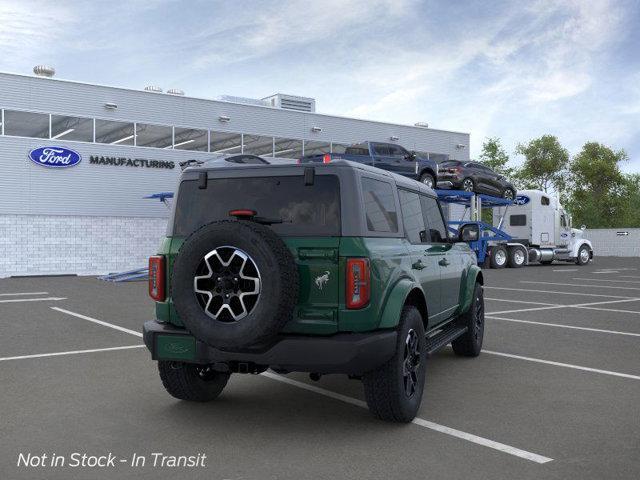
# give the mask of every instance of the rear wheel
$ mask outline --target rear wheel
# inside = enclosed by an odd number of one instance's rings
[[[501,245],[497,245],[491,248],[490,264],[491,268],[498,269],[504,268],[507,264],[508,258],[507,251],[505,247]]]
[[[475,186],[474,181],[470,178],[465,178],[462,183],[462,189],[463,191],[472,192],[475,190]]]
[[[503,198],[508,200],[512,200],[515,198],[515,194],[514,190],[510,188],[507,188],[503,191],[502,196]]]
[[[519,268],[524,266],[526,262],[526,254],[525,250],[521,247],[510,247],[508,253],[509,254],[508,259],[508,266],[512,268]]]
[[[452,342],[452,347],[455,353],[460,356],[477,357],[480,353],[482,348],[484,328],[484,305],[483,288],[481,284],[477,282],[474,287],[473,298],[470,308],[458,318],[461,326],[467,326],[467,332]]]
[[[211,401],[220,395],[228,381],[230,374],[218,372],[214,370],[209,366],[167,361],[159,361],[158,364],[159,373],[163,384],[168,393],[181,400],[201,402]]]
[[[423,173],[420,177],[420,182],[424,184],[428,187],[433,189],[434,187],[435,189],[435,180],[433,175],[429,173]]]
[[[383,420],[395,422],[410,422],[416,415],[421,403],[425,380],[425,367],[426,347],[425,334],[422,316],[416,307],[409,305],[403,308],[398,329],[396,352],[388,362],[371,372],[366,373],[362,378],[366,400],[369,408],[373,415]]]

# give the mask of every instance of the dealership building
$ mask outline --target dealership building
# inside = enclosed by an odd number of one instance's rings
[[[439,160],[447,158],[465,160],[469,159],[469,134],[434,129],[420,123],[414,126],[385,123],[316,113],[314,99],[278,94],[262,99],[223,97],[215,100],[189,97],[179,90],[162,91],[158,86],[136,90],[55,79],[51,67],[36,67],[34,76],[0,73],[0,186],[2,193],[0,208],[0,276],[73,274],[92,275],[143,267],[165,233],[168,211],[167,206],[157,199],[143,198],[156,193],[174,191],[181,169],[179,163],[192,159],[207,160],[219,154],[243,153],[294,159],[306,154],[343,151],[346,145],[367,140],[396,143]]]

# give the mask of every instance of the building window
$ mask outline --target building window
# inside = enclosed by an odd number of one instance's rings
[[[346,144],[338,143],[332,143],[331,146],[331,153],[340,154],[344,154],[346,150],[350,145]]]
[[[49,139],[50,117],[48,114],[43,114],[8,110],[4,110],[4,135]]]
[[[393,190],[389,183],[369,178],[362,178],[363,200],[364,200],[366,220],[369,231],[376,232],[385,232],[390,233],[398,231],[397,215]]]
[[[136,146],[163,148],[171,148],[173,140],[173,131],[172,127],[138,123],[136,126]]]
[[[208,132],[205,130],[192,129],[175,127],[174,132],[174,142],[173,149],[208,152]]]
[[[275,138],[274,141],[275,145],[274,152],[274,157],[288,158],[293,159],[300,159],[303,155],[303,144],[302,140],[289,139],[283,138]]]
[[[84,118],[68,116],[52,115],[51,118],[51,139],[57,139],[87,142],[93,142],[93,127],[94,121],[90,118]]]
[[[314,141],[310,141],[308,140],[304,142],[304,156],[315,155],[321,155],[325,153],[331,153],[331,144],[328,142]]]
[[[98,143],[125,145],[134,145],[134,124],[132,123],[97,119],[95,122],[95,141]]]
[[[235,154],[242,153],[242,135],[240,134],[224,132],[218,132],[210,131],[210,153],[231,154]]]
[[[273,156],[273,137],[269,137],[253,135],[243,134],[243,153],[261,156],[266,156],[270,157]]]

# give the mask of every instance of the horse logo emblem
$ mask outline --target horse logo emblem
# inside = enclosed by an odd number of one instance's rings
[[[315,278],[315,283],[318,288],[318,289],[322,291],[324,287],[328,282],[330,278],[330,272],[325,270],[324,274],[320,275],[319,276]]]

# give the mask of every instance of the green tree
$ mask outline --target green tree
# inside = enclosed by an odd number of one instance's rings
[[[556,137],[552,135],[544,135],[539,138],[530,141],[526,144],[519,144],[516,149],[516,153],[524,156],[525,160],[517,175],[520,186],[539,189],[547,192],[553,188],[558,195],[565,189],[567,168],[569,161],[569,152],[563,148]]]
[[[623,203],[624,201],[623,211],[620,222],[617,226],[621,227],[636,228],[640,228],[640,174],[632,174],[628,175],[625,175],[624,180]]]
[[[588,142],[583,147],[579,154],[574,157],[569,167],[570,191],[568,206],[574,217],[575,224],[585,224],[593,228],[614,227],[621,226],[625,222],[624,218],[632,209],[628,199],[635,187],[637,192],[638,182],[631,179],[626,179],[620,170],[619,163],[628,159],[624,150],[615,151],[605,145],[595,142]]]
[[[481,163],[498,173],[507,177],[512,177],[514,173],[515,169],[508,165],[510,158],[503,147],[499,138],[497,137],[491,137],[485,139],[479,159]]]

